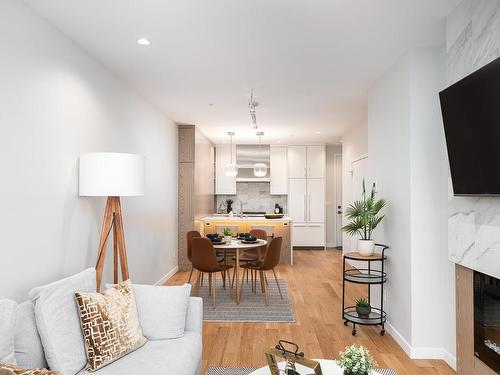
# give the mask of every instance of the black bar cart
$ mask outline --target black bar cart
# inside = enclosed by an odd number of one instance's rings
[[[385,336],[385,324],[387,315],[384,309],[384,285],[387,280],[387,274],[385,271],[385,262],[386,258],[385,251],[390,247],[380,244],[375,244],[376,250],[374,254],[370,256],[364,256],[356,252],[352,252],[344,254],[343,259],[343,284],[342,307],[344,325],[353,324],[352,335],[356,335],[356,325],[381,325],[380,335]],[[368,301],[371,306],[371,285],[380,285],[380,308],[372,307],[369,315],[365,316],[359,315],[356,310],[356,306],[345,306],[346,282],[351,283],[367,285],[368,297]],[[350,260],[360,262],[366,262],[364,268],[346,268],[346,260]],[[372,262],[380,262],[381,266],[381,270],[373,269]]]

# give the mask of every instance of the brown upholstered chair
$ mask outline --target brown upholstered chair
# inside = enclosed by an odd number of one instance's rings
[[[192,264],[192,239],[195,238],[201,238],[201,234],[197,231],[188,231],[186,235],[187,245],[187,255],[188,259]],[[188,281],[188,283],[190,283],[192,276],[194,268],[193,265],[192,265]]]
[[[266,283],[265,274],[266,271],[272,271],[275,279],[276,283],[281,299],[283,299],[282,293],[278,281],[275,271],[275,267],[279,264],[282,242],[282,237],[275,237],[270,241],[264,260],[252,263],[248,263],[242,266],[242,268],[252,270],[259,273],[260,279],[261,288],[265,298],[265,303],[269,305],[268,298],[267,287]],[[256,288],[256,277],[255,278],[255,290]],[[243,288],[243,282],[242,285]]]
[[[198,270],[199,272],[195,285],[194,294],[198,296],[200,285],[200,280],[203,273],[209,273],[209,294],[211,295],[214,308],[216,303],[215,287],[216,283],[216,273],[221,272],[223,279],[226,279],[226,273],[234,266],[230,265],[219,264],[213,245],[209,239],[205,238],[193,238],[191,245],[191,259],[194,269]],[[229,292],[230,296],[232,288],[230,284]]]

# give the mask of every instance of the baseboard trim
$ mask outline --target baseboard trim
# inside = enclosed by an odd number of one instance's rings
[[[166,274],[159,280],[153,285],[162,285],[176,273],[179,271],[179,266],[176,266]]]
[[[439,359],[445,361],[452,369],[456,371],[456,357],[452,356],[449,352],[442,348],[433,348],[423,347],[419,348],[411,346],[401,334],[391,324],[387,322],[386,327],[387,332],[391,334],[391,335],[407,355],[412,359]]]

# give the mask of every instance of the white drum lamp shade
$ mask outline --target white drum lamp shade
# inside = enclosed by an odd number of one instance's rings
[[[140,196],[144,195],[145,177],[145,160],[143,156],[135,154],[121,153],[109,153],[99,152],[82,154],[79,161],[79,196],[94,196],[109,197]]]

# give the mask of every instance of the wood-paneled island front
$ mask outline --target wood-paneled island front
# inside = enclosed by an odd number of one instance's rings
[[[223,229],[227,227],[236,232],[248,232],[252,229],[265,229],[269,237],[283,237],[283,242],[281,252],[280,263],[285,264],[293,264],[293,256],[291,244],[291,219],[286,216],[280,219],[267,219],[263,217],[239,217],[235,216],[231,218],[228,216],[221,215],[219,216],[208,216],[201,219],[196,223],[200,232],[204,236],[209,233],[222,233]]]

